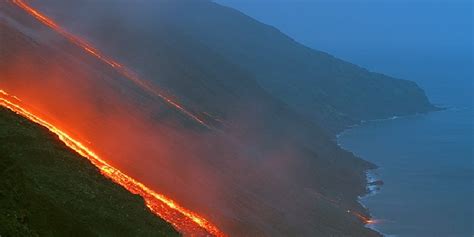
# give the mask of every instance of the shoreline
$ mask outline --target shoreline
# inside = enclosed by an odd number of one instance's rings
[[[369,198],[377,194],[381,191],[381,186],[383,186],[383,184],[381,185],[373,184],[379,181],[383,182],[378,173],[377,172],[378,168],[374,168],[376,169],[369,169],[365,171],[366,181],[366,193],[363,195],[358,197],[358,202],[361,206],[367,210],[373,223],[364,224],[366,225],[364,226],[378,233],[383,236],[388,236],[376,228],[378,223],[377,219],[374,219],[374,217],[370,210],[362,201],[367,198]]]
[[[377,171],[380,167],[378,165],[355,154],[350,150],[345,148],[339,141],[340,137],[349,131],[353,129],[361,126],[367,123],[374,122],[380,122],[393,120],[403,118],[422,115],[428,113],[442,111],[450,108],[445,108],[423,113],[418,113],[407,115],[395,115],[387,118],[368,120],[362,120],[354,124],[349,126],[345,129],[335,135],[335,141],[338,146],[342,149],[352,153],[353,155],[370,163],[376,167],[374,168],[365,169],[364,173],[366,181],[366,191],[363,195],[359,196],[357,201],[363,208],[367,210],[371,219],[374,217],[370,210],[362,201],[367,198],[369,198],[381,192],[381,186],[383,186],[383,181]],[[389,236],[377,229],[377,221],[375,218],[374,221],[375,222],[366,224],[364,226],[378,233],[382,236]]]
[[[381,181],[380,177],[376,171],[379,167],[375,164],[370,161],[366,160],[363,158],[358,156],[351,151],[342,146],[339,141],[339,138],[343,135],[348,131],[356,127],[362,126],[361,125],[366,122],[361,121],[360,123],[353,125],[346,129],[336,135],[336,144],[342,149],[348,151],[352,153],[357,157],[371,163],[371,164],[375,165],[375,168],[369,168],[364,171],[365,179],[365,193],[357,197],[357,201],[363,208],[367,210],[370,220],[374,217],[370,210],[361,200],[368,198],[377,194],[381,189],[381,185],[372,185],[374,182]],[[374,223],[370,223],[364,224],[364,226],[378,233],[382,236],[387,236],[376,228],[376,220]],[[384,120],[390,120],[390,118]]]
[[[362,120],[354,124],[349,126],[338,133],[334,136],[336,144],[342,149],[352,153],[353,155],[370,163],[376,167],[374,168],[369,168],[364,171],[366,182],[366,192],[360,196],[359,196],[357,201],[362,207],[366,209],[371,219],[374,217],[370,210],[362,201],[375,195],[381,192],[381,186],[383,186],[383,180],[381,176],[378,172],[380,168],[379,166],[371,161],[364,158],[354,153],[350,150],[345,148],[339,141],[339,140],[344,134],[353,129],[361,126],[368,123],[375,122],[381,122],[399,119],[404,118],[414,117],[430,113],[437,112],[462,109],[454,106],[450,106],[448,107],[437,107],[438,109],[432,111],[426,112],[422,112],[413,114],[405,115],[395,115],[387,118],[368,120]],[[364,225],[366,227],[378,233],[383,236],[397,236],[395,235],[388,235],[384,233],[377,229],[377,223],[380,222],[376,219],[373,219],[373,223],[369,223]]]

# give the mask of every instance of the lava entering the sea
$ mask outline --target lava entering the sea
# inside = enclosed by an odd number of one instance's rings
[[[152,85],[143,80],[133,71],[110,57],[103,54],[95,47],[85,40],[76,35],[73,34],[62,27],[51,19],[28,4],[23,0],[11,0],[14,4],[35,18],[42,23],[58,33],[75,45],[81,48],[94,57],[113,68],[124,77],[133,82],[143,90],[152,95],[159,97],[166,103],[172,107],[196,122],[207,128],[212,129],[212,127],[205,121],[186,108],[178,102],[169,97]]]
[[[35,123],[39,124],[58,136],[61,141],[70,148],[82,156],[86,158],[99,169],[102,174],[123,187],[132,193],[137,194],[143,197],[148,208],[154,213],[173,225],[179,232],[186,236],[227,236],[206,219],[191,211],[181,206],[177,203],[169,198],[152,190],[140,182],[130,177],[119,170],[111,166],[98,155],[89,148],[60,129],[28,109],[26,105],[23,105],[20,99],[0,89],[0,105],[22,116]]]
[[[367,225],[372,224],[376,224],[377,222],[376,220],[372,219],[361,214],[357,212],[349,210],[347,210],[347,212],[353,215],[363,222],[363,223]]]

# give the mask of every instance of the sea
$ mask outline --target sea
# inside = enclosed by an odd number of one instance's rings
[[[474,237],[474,201],[473,124],[474,116],[472,103],[468,100],[463,103],[458,103],[443,94],[433,98],[454,102],[450,104],[445,104],[446,110],[429,113],[364,122],[360,125],[344,131],[338,137],[338,142],[340,146],[360,157],[375,164],[380,168],[368,172],[368,181],[382,180],[383,184],[380,188],[370,187],[371,193],[360,199],[361,203],[367,207],[376,221],[369,227],[387,236],[414,237]]]

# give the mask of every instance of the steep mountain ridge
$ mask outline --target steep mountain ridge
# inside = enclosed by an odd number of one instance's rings
[[[431,111],[437,108],[430,103],[423,90],[411,81],[397,79],[378,73],[372,72],[323,52],[309,48],[300,44],[273,27],[261,23],[233,9],[221,6],[211,1],[184,0],[176,1],[161,0],[137,4],[129,4],[126,12],[120,8],[128,3],[119,0],[117,4],[102,3],[92,7],[92,4],[61,4],[54,0],[47,0],[41,4],[56,17],[101,46],[103,50],[124,60],[152,80],[162,83],[167,87],[190,98],[189,103],[201,99],[208,90],[192,80],[213,80],[222,85],[230,85],[234,89],[239,87],[243,91],[259,87],[290,106],[295,111],[313,121],[332,134],[363,120],[376,119]],[[101,26],[90,27],[90,24],[75,24],[88,18],[102,22]],[[196,71],[205,72],[202,76],[190,75],[185,71]],[[182,70],[171,70],[180,63]],[[200,104],[212,104],[213,101],[206,101]],[[157,44],[171,46],[157,48]],[[221,94],[219,100],[226,96]],[[67,14],[73,10],[75,14]],[[251,83],[259,83],[257,87]]]
[[[261,23],[233,9],[210,2],[179,1],[180,4],[161,4],[160,9],[161,19],[183,32],[189,37],[204,44],[230,61],[254,76],[260,85],[274,96],[283,100],[301,114],[315,120],[330,132],[336,132],[362,120],[385,118],[397,115],[404,115],[431,111],[438,109],[430,103],[423,90],[412,81],[402,80],[378,73],[374,73],[321,51],[315,50],[302,45],[273,27]]]

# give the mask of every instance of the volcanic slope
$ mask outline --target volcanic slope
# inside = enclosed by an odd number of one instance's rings
[[[64,145],[61,141],[46,129],[23,118],[4,108],[0,108],[0,232],[1,236],[180,236],[177,232],[167,223],[158,218],[149,211],[141,197],[133,195],[120,186],[102,176],[97,168]]]
[[[352,124],[365,120],[384,118],[430,111],[438,109],[429,102],[425,93],[415,82],[404,80],[373,72],[324,52],[306,47],[275,28],[257,21],[236,10],[222,6],[210,1],[182,1],[159,1],[157,10],[160,24],[167,24],[191,38],[202,43],[234,64],[251,73],[262,87],[276,97],[287,103],[299,113],[319,122],[323,128],[332,133],[337,132]]]

